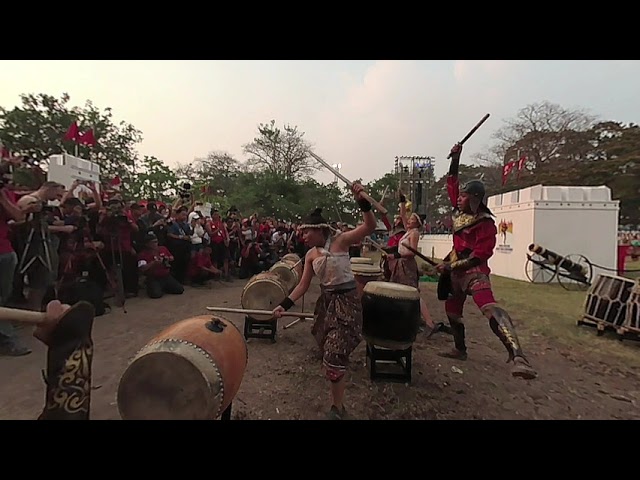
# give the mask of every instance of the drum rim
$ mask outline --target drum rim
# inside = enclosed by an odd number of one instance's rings
[[[367,283],[363,290],[363,294],[401,300],[407,300],[414,301],[420,299],[420,291],[415,287],[394,282],[376,281],[372,281]],[[385,288],[391,285],[396,285],[402,288],[394,290],[389,289],[385,290]],[[373,290],[380,290],[378,291],[371,291]]]

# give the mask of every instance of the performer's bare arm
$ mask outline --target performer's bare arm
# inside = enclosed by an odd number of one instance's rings
[[[375,216],[369,203],[359,195],[363,190],[362,184],[354,183],[352,187],[352,191],[356,200],[360,206],[367,205],[363,212],[363,217],[364,223],[358,226],[353,230],[340,234],[332,244],[331,249],[332,252],[348,252],[351,245],[359,243],[374,232],[377,224]]]
[[[313,260],[318,257],[318,253],[316,249],[312,249],[307,252],[305,259],[305,264],[303,272],[303,276],[298,284],[291,293],[289,297],[294,303],[299,299],[306,293],[310,286],[313,275]]]

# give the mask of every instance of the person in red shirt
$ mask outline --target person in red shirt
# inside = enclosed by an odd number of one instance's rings
[[[205,245],[201,250],[197,251],[191,260],[189,268],[189,277],[193,285],[202,285],[207,281],[222,274],[221,271],[213,266],[211,258],[212,250],[210,245]]]
[[[458,174],[462,145],[456,143],[451,151],[451,162],[447,180],[447,187],[449,198],[454,209],[453,218],[453,248],[436,270],[441,274],[438,289],[438,298],[445,301],[445,311],[451,325],[455,348],[451,351],[440,356],[462,360],[467,359],[467,348],[465,342],[465,327],[463,321],[463,308],[467,296],[471,296],[478,307],[489,320],[490,327],[506,348],[509,356],[508,362],[513,362],[512,376],[533,379],[537,374],[524,355],[509,314],[497,304],[492,292],[488,261],[493,255],[496,242],[497,230],[492,213],[484,202],[485,194],[484,184],[478,180],[472,180],[460,188]]]
[[[141,274],[146,276],[146,287],[148,297],[153,299],[160,298],[165,294],[180,294],[184,293],[184,287],[170,274],[170,263],[175,259],[165,246],[159,246],[157,237],[154,234],[150,233],[145,236],[145,246],[138,256],[138,268]]]
[[[216,268],[222,267],[224,274],[223,281],[231,281],[229,274],[229,235],[226,227],[226,223],[222,221],[218,210],[211,210],[212,217],[205,228],[210,237],[212,250],[212,262]]]
[[[23,221],[25,214],[16,204],[16,199],[13,191],[4,186],[0,190],[0,306],[6,305],[12,293],[15,271],[18,264],[17,255],[12,246],[9,236],[9,221]],[[32,351],[21,344],[10,321],[0,321],[0,355],[15,356],[28,355]]]

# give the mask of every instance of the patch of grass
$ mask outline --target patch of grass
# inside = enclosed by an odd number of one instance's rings
[[[549,284],[534,284],[492,275],[492,282],[496,299],[512,316],[518,324],[518,333],[524,341],[532,335],[543,336],[570,347],[578,347],[582,349],[594,351],[604,356],[616,357],[629,365],[640,366],[640,343],[629,340],[619,342],[616,335],[606,334],[601,337],[596,336],[596,329],[588,326],[578,326],[577,321],[582,319],[587,291],[567,291],[556,281]],[[635,262],[627,261],[626,270],[640,270],[640,260]],[[435,292],[437,284],[421,283],[421,289],[429,289]],[[640,278],[640,272],[631,272],[625,275],[630,278]],[[376,251],[367,254],[377,262],[380,256]],[[425,262],[418,260],[419,266]],[[471,309],[474,302],[470,302]]]

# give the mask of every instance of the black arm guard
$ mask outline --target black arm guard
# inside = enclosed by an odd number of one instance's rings
[[[279,306],[283,307],[286,310],[288,310],[294,306],[296,304],[290,299],[291,298],[287,296],[280,304]]]
[[[367,200],[363,198],[360,198],[357,202],[363,212],[367,212],[371,210],[373,208],[372,207],[371,203]]]

